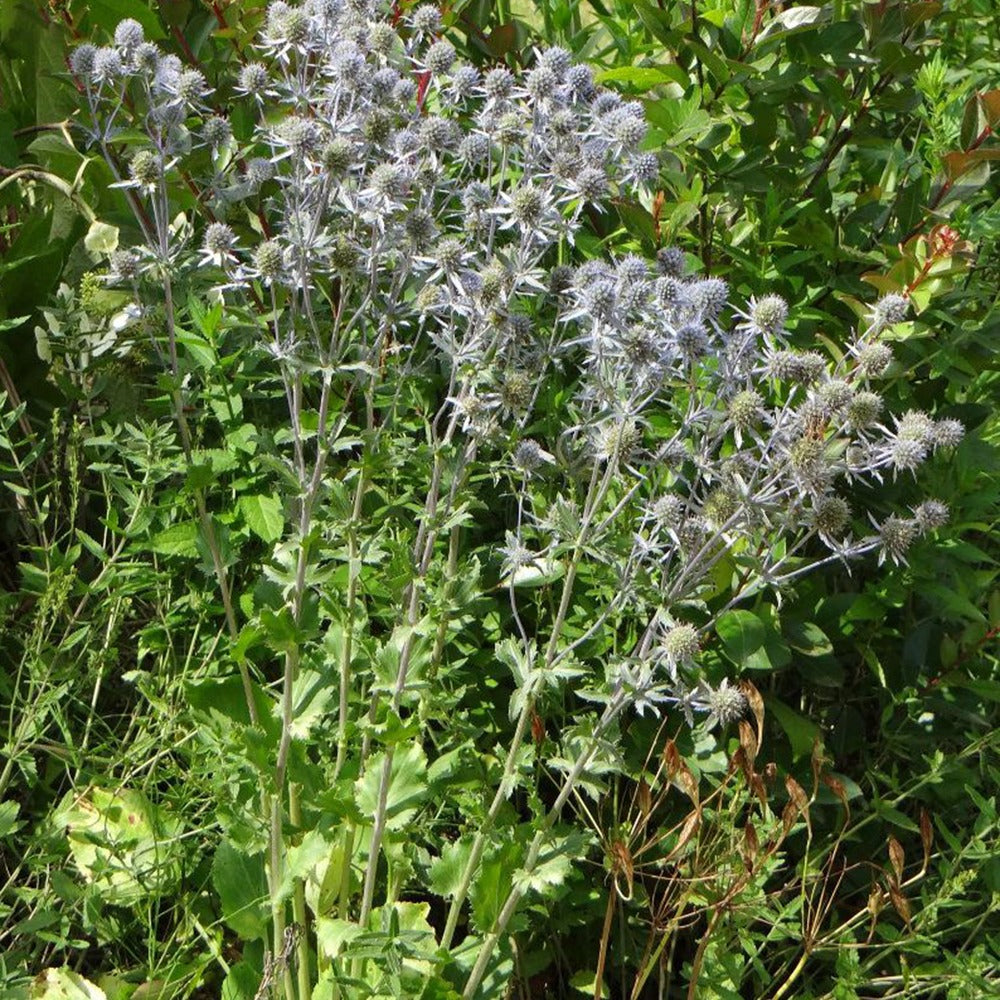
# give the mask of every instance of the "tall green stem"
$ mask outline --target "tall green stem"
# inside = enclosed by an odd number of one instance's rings
[[[351,660],[353,653],[353,638],[358,582],[360,575],[360,556],[358,542],[358,528],[361,516],[362,504],[367,483],[366,466],[362,463],[356,485],[351,517],[348,527],[348,588],[346,604],[346,619],[339,668],[339,705],[337,749],[334,773],[334,781],[338,777],[345,763],[348,743],[349,697],[351,670]]]
[[[487,844],[487,839],[503,803],[509,794],[519,751],[525,735],[535,700],[533,694],[525,698],[508,752],[502,777],[486,817],[476,834],[458,886],[451,903],[442,940],[442,947],[447,948],[451,945],[463,905]],[[553,624],[545,659],[545,669],[550,668],[556,657],[559,640],[568,612],[577,571],[583,552],[583,544],[590,526],[610,484],[611,462],[598,486],[598,466],[593,470],[584,507],[583,518],[563,582],[560,604]]]
[[[589,743],[580,754],[565,779],[559,794],[533,838],[521,869],[522,875],[529,876],[533,873],[552,827],[558,818],[576,783],[596,751],[598,739],[604,734],[627,702],[627,697],[620,693],[608,703]],[[471,1000],[477,991],[491,959],[495,956],[498,944],[526,891],[519,884],[512,887],[492,927],[480,947],[477,958],[463,992],[463,1000]]]

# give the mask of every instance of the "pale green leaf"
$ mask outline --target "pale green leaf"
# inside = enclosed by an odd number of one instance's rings
[[[445,898],[452,898],[460,887],[462,877],[471,853],[472,841],[468,838],[463,838],[444,845],[440,856],[431,865],[428,885],[432,892]]]
[[[117,249],[119,242],[119,228],[96,220],[91,223],[84,240],[84,244],[87,251],[98,256],[107,256]]]
[[[65,968],[49,968],[34,978],[28,996],[30,1000],[106,1000],[106,995],[102,989],[73,970]]]
[[[181,875],[180,821],[152,803],[140,791],[129,789],[108,790],[92,787],[80,794],[68,792],[55,812],[56,823],[65,828],[70,854],[77,869],[86,880],[98,886],[105,902],[128,905],[168,893],[174,889]]]
[[[428,793],[426,757],[421,745],[414,743],[408,746],[400,746],[396,748],[391,761],[387,805],[387,829],[398,829],[410,821]],[[381,754],[371,759],[363,777],[356,782],[356,795],[358,807],[367,815],[374,816],[378,800],[378,792],[385,756]]]

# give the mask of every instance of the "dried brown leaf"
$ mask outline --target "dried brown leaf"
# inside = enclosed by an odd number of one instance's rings
[[[890,862],[895,873],[897,883],[902,881],[904,864],[905,864],[905,853],[901,844],[894,836],[890,835],[888,839],[888,851]]]
[[[612,868],[615,886],[620,897],[626,900],[630,900],[633,894],[634,862],[630,849],[624,841],[616,840],[611,844],[612,862]],[[619,884],[619,878],[623,874],[625,879],[627,890],[623,892]]]
[[[697,781],[687,764],[682,759],[680,768],[677,774],[677,782],[682,789],[696,807],[699,805],[699,794]]]
[[[638,787],[637,794],[638,805],[644,825],[648,819],[652,806],[650,786],[644,777],[641,777]]]
[[[1000,90],[995,89],[978,95],[979,101],[986,119],[991,129],[996,130],[1000,127]]]
[[[889,893],[891,902],[899,915],[904,921],[908,928],[911,928],[911,912],[909,903],[899,886],[894,880],[889,880]]]
[[[867,906],[867,910],[870,916],[869,932],[867,938],[867,944],[873,940],[876,928],[878,917],[883,905],[882,893],[878,886],[873,884],[868,897]]]
[[[934,841],[933,827],[930,815],[927,810],[922,808],[920,812],[919,823],[924,858],[923,865],[925,870],[929,862]]]
[[[686,819],[681,829],[679,837],[677,842],[667,857],[669,859],[674,857],[681,852],[697,831],[700,825],[701,819],[701,813],[700,809],[695,809]]]
[[[763,744],[763,727],[765,710],[763,700],[757,688],[748,680],[740,680],[738,687],[745,696],[757,723],[757,748]]]
[[[799,816],[800,812],[794,801],[789,800],[785,806],[782,814],[783,834],[786,837],[791,830]]]
[[[752,871],[759,853],[759,840],[755,828],[749,820],[745,825],[744,830],[745,852],[749,867]]]
[[[758,741],[751,726],[745,719],[741,719],[738,724],[739,732],[740,744],[745,754],[748,765],[752,768],[755,762],[758,748]]]
[[[833,793],[839,800],[845,809],[849,810],[846,788],[840,780],[828,773],[823,773],[820,778],[823,782]]]
[[[681,758],[675,743],[672,739],[665,744],[662,756],[666,770],[666,775],[667,781],[672,783],[677,773],[680,769],[682,762]]]
[[[811,767],[813,779],[813,789],[817,788],[823,768],[826,761],[823,744],[818,736],[813,741],[811,756]]]
[[[742,747],[738,747],[734,754],[731,756],[727,766],[727,777],[731,776],[738,771],[742,771],[745,774],[747,770],[747,764],[745,755]]]
[[[807,816],[809,811],[809,800],[802,786],[790,775],[785,775],[785,786],[789,796],[803,814]]]
[[[546,729],[544,721],[538,713],[533,711],[531,715],[531,731],[533,740],[535,744],[540,746],[544,743],[546,736]]]

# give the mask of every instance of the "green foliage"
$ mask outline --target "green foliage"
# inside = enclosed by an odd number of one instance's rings
[[[916,542],[906,567],[831,566],[784,591],[723,612],[705,656],[709,672],[751,680],[762,693],[756,718],[717,734],[630,716],[605,731],[586,729],[572,691],[592,683],[572,657],[547,676],[494,645],[509,624],[508,582],[538,620],[554,617],[569,562],[546,558],[501,575],[498,555],[513,504],[487,475],[461,484],[458,455],[436,456],[457,493],[426,576],[423,615],[404,618],[437,398],[408,399],[400,427],[380,436],[338,399],[346,423],[315,530],[303,538],[287,531],[300,484],[279,456],[290,440],[282,388],[241,341],[253,319],[192,299],[181,304],[176,381],[146,346],[120,351],[123,329],[141,346],[162,333],[163,314],[129,315],[127,295],[99,281],[107,253],[137,233],[108,165],[67,125],[79,103],[64,57],[74,36],[104,38],[127,16],[216,80],[233,69],[263,18],[262,5],[92,0],[35,5],[24,0],[0,8],[0,473],[3,479],[0,592],[0,834],[9,845],[0,909],[3,987],[41,1000],[216,995],[240,999],[295,989],[295,924],[310,923],[305,953],[317,996],[459,996],[480,945],[513,893],[525,898],[487,968],[480,995],[743,996],[976,998],[996,994],[1000,958],[997,704],[1000,700],[998,548],[998,185],[1000,90],[994,59],[999,14],[990,0],[786,6],[735,0],[454,2],[445,14],[446,35],[478,64],[531,65],[534,45],[558,43],[598,67],[597,81],[642,101],[662,160],[658,198],[591,215],[577,243],[587,255],[679,245],[702,272],[727,278],[740,298],[777,290],[790,302],[795,345],[842,354],[840,336],[875,292],[906,292],[916,315],[895,332],[886,403],[961,418],[970,432],[951,457],[934,458],[921,480],[954,514],[944,538]],[[582,572],[565,625],[570,640],[584,636],[615,588],[614,573]],[[274,839],[261,808],[281,789],[280,759],[298,809],[278,818],[282,879],[269,884]],[[545,821],[578,746],[596,747],[558,824]],[[898,509],[912,494],[905,480],[856,492],[858,508]],[[194,386],[189,454],[172,408],[178,380]],[[279,694],[286,655],[309,649],[289,689],[287,743]],[[609,660],[636,640],[610,629],[582,652]],[[450,951],[440,948],[450,902],[467,892],[469,904]],[[453,536],[475,550],[477,571],[457,576],[448,554]],[[358,903],[371,870],[386,898],[358,923]],[[564,398],[554,389],[537,436],[552,441]],[[287,604],[305,550],[306,595],[296,613]],[[229,575],[235,632],[217,583],[220,563]],[[528,731],[511,758],[516,722],[531,698]],[[720,609],[739,569],[719,570]],[[375,817],[384,818],[380,857],[370,858]],[[343,724],[340,677],[365,678],[349,691]],[[319,420],[314,398],[304,411],[307,440]],[[276,910],[293,918],[276,943]],[[390,709],[403,659],[407,681]]]

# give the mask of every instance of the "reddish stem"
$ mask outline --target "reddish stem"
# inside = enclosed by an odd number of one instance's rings
[[[171,30],[174,37],[184,54],[189,63],[196,67],[200,68],[201,64],[191,49],[186,38],[178,26],[172,26]]]
[[[989,628],[982,638],[966,649],[961,651],[949,669],[949,673],[959,668],[986,644],[1000,636],[1000,625],[996,625]],[[932,678],[924,685],[923,692],[926,693],[940,684],[945,674],[941,673]]]
[[[920,232],[929,217],[940,205],[946,196],[954,186],[956,178],[947,178],[942,185],[932,200],[917,226],[906,235],[901,242],[905,243]],[[963,153],[971,153],[978,149],[993,132],[991,126],[987,124],[976,138],[966,149],[962,150]]]

